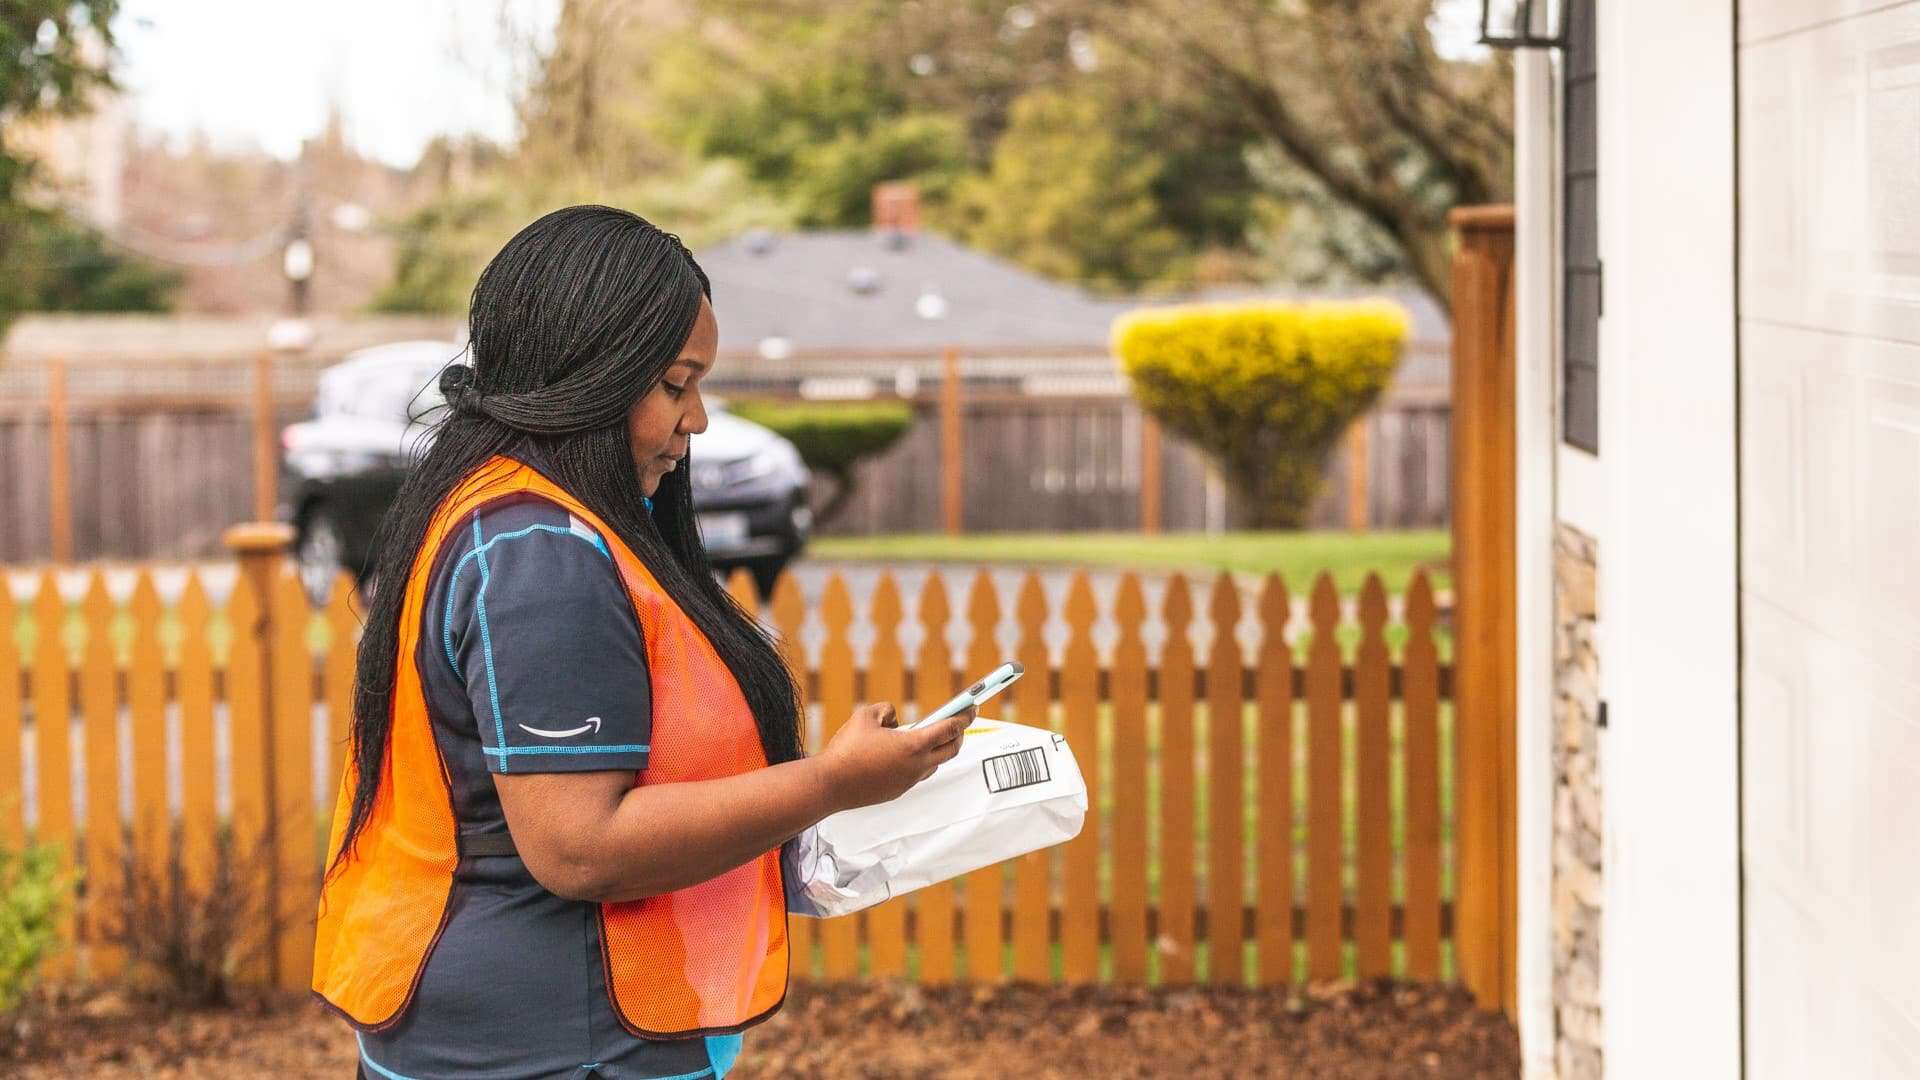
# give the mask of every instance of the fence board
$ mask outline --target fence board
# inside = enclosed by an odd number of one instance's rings
[[[935,709],[959,688],[954,678],[951,651],[946,632],[951,613],[947,590],[940,574],[929,574],[924,583],[917,602],[921,625],[921,644],[916,658],[917,714],[923,716]],[[956,886],[952,881],[935,884],[915,894],[915,926],[919,955],[919,981],[933,985],[952,983],[955,973],[954,919],[956,907]]]
[[[1438,727],[1438,658],[1432,635],[1435,614],[1432,591],[1426,573],[1415,574],[1405,600],[1405,619],[1408,635],[1403,664],[1403,697],[1405,772],[1405,813],[1404,846],[1406,922],[1404,932],[1407,977],[1436,980],[1440,975],[1442,837]]]
[[[1207,776],[1209,797],[1208,832],[1209,982],[1239,984],[1245,979],[1240,914],[1244,898],[1243,737],[1241,678],[1243,660],[1236,632],[1241,613],[1238,590],[1229,574],[1217,576],[1208,602],[1213,636],[1209,655]]]
[[[1149,821],[1148,786],[1147,674],[1149,667],[1141,632],[1146,613],[1139,576],[1129,572],[1122,577],[1115,600],[1116,642],[1113,653],[1112,700],[1112,842],[1110,858],[1112,893],[1110,934],[1115,978],[1123,982],[1143,983],[1147,978],[1147,883]]]
[[[1049,982],[1052,972],[1051,942],[1049,938],[1054,849],[1044,848],[1014,859],[1015,893],[1013,924],[1013,950],[1014,978],[1025,981]],[[1045,671],[1050,666],[1049,651],[1042,633],[1048,614],[1046,599],[1037,574],[1029,570],[1021,584],[1016,609],[1019,636],[1015,657],[1027,671]],[[1044,680],[1024,678],[1013,687],[1013,720],[1023,725],[1051,730],[1052,693]],[[991,702],[987,711],[992,713],[1000,711]]]
[[[1363,634],[1355,661],[1355,700],[1357,764],[1355,936],[1358,974],[1363,978],[1389,975],[1393,964],[1389,922],[1392,897],[1391,721],[1388,682],[1391,664],[1383,632],[1388,615],[1385,591],[1377,574],[1368,574],[1358,606]]]
[[[319,891],[314,789],[312,676],[315,664],[310,642],[312,615],[307,594],[298,577],[289,568],[277,574],[273,587],[273,656],[272,797],[273,832],[277,858],[275,935],[279,951],[275,968],[281,989],[296,991],[306,989],[314,944],[315,906]]]
[[[849,594],[842,575],[835,573],[828,578],[822,601],[821,614],[826,633],[819,664],[819,690],[822,715],[823,745],[846,723],[855,706],[854,661],[849,635],[853,612]],[[858,914],[826,920],[819,927],[824,953],[826,977],[830,979],[850,978],[858,973],[859,961],[858,935],[860,918]]]
[[[1295,968],[1293,924],[1295,865],[1293,818],[1293,657],[1285,632],[1292,608],[1285,584],[1278,574],[1269,574],[1264,581],[1258,608],[1262,631],[1256,670],[1256,692],[1258,723],[1258,809],[1257,852],[1259,881],[1258,980],[1263,986],[1292,982]]]
[[[1337,636],[1340,618],[1339,599],[1329,576],[1321,574],[1315,583],[1310,606],[1312,628],[1307,670],[1308,724],[1309,977],[1318,980],[1338,978],[1342,971],[1343,835],[1341,659]]]
[[[190,896],[203,897],[211,890],[217,874],[217,769],[215,751],[213,682],[213,660],[208,634],[212,611],[198,573],[189,573],[177,611],[181,635],[180,657],[176,683],[180,706],[182,815],[180,839],[183,880]]]
[[[1160,883],[1157,905],[1160,916],[1159,953],[1161,982],[1179,984],[1194,980],[1195,886],[1195,747],[1193,729],[1193,652],[1189,639],[1193,610],[1185,576],[1174,574],[1165,589],[1162,619],[1167,635],[1161,658],[1160,742],[1159,766],[1161,786]]]
[[[868,662],[868,693],[872,700],[892,703],[903,721],[908,702],[903,701],[906,683],[904,658],[898,642],[903,609],[897,584],[891,572],[883,572],[877,582],[871,599],[870,616],[874,639]],[[903,896],[891,899],[869,910],[866,924],[871,974],[878,977],[901,977],[907,973],[906,922],[908,898]]]
[[[118,977],[124,965],[124,951],[117,946],[119,907],[123,903],[122,842],[119,796],[119,747],[114,655],[110,629],[116,608],[97,569],[91,576],[81,609],[84,638],[81,673],[86,805],[85,836],[86,870],[82,932],[87,945],[84,957],[89,975],[98,980]]]
[[[778,634],[779,652],[798,684],[800,737],[802,746],[808,748],[810,726],[807,722],[807,662],[802,637],[806,613],[804,600],[795,576],[790,572],[779,575],[771,597],[773,621]],[[791,973],[803,979],[814,976],[814,956],[815,920],[804,918],[790,919],[788,925]]]
[[[974,982],[999,981],[1004,975],[1004,936],[1001,912],[1005,902],[1007,865],[1001,863],[974,871],[965,878],[965,947],[968,960],[967,977]],[[1000,664],[1002,655],[996,637],[1001,613],[998,597],[990,576],[983,569],[976,574],[969,591],[967,615],[971,633],[966,666],[967,678],[977,678]]]
[[[54,574],[49,570],[42,572],[33,609],[36,634],[33,668],[34,732],[38,772],[37,840],[60,847],[59,865],[64,874],[71,874],[74,866],[74,814],[71,784],[71,706],[66,647],[64,640],[66,607],[59,595]],[[43,970],[49,977],[59,978],[72,973],[72,953],[60,951],[44,963]],[[75,917],[70,907],[59,918],[63,940],[74,941]]]
[[[167,698],[165,686],[165,665],[159,634],[164,611],[150,573],[143,570],[137,577],[129,611],[133,629],[127,688],[132,747],[134,872],[144,884],[167,881],[170,846],[170,816],[167,799]]]
[[[1099,857],[1104,842],[1103,821],[1105,814],[1098,795],[1105,787],[1099,735],[1097,692],[1099,658],[1092,639],[1092,627],[1098,613],[1091,584],[1085,571],[1078,571],[1070,583],[1065,612],[1070,634],[1063,655],[1061,686],[1065,733],[1079,763],[1091,797],[1081,834],[1066,845],[1061,856],[1064,862],[1064,898],[1062,928],[1063,975],[1069,983],[1093,982],[1099,978]]]
[[[267,832],[266,718],[263,711],[265,680],[270,672],[268,642],[264,640],[264,599],[258,596],[249,574],[239,574],[225,610],[231,633],[225,686],[229,720],[231,833],[230,861],[231,881],[235,894],[264,906],[253,917],[240,920],[241,930],[236,944],[242,976],[249,982],[264,982],[272,970],[270,919],[277,913],[272,904],[271,878],[274,855]]]

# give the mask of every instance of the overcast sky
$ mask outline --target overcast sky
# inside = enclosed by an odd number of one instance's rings
[[[502,141],[513,136],[510,53],[499,23],[503,9],[517,34],[548,34],[561,0],[126,0],[116,26],[122,54],[119,72],[139,126],[181,138],[201,129],[223,148],[252,144],[282,158],[295,156],[301,140],[323,129],[330,100],[342,107],[349,139],[362,152],[397,166],[411,166],[427,141],[441,132],[478,132]]]

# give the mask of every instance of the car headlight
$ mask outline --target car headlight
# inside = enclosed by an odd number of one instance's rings
[[[698,484],[719,489],[730,489],[755,483],[777,476],[799,477],[805,473],[797,453],[789,443],[772,443],[752,456],[740,460],[700,465],[694,475],[694,479]]]

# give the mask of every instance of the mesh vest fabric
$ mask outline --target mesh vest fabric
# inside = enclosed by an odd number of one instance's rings
[[[606,540],[643,632],[653,696],[651,756],[638,784],[690,782],[738,775],[767,765],[754,717],[734,677],[704,635],[611,528],[558,485],[523,463],[499,456],[474,471],[438,507],[408,578],[403,602],[388,751],[371,812],[350,858],[323,887],[316,937],[313,990],[357,1027],[377,1030],[402,1016],[446,920],[459,843],[448,780],[434,740],[414,656],[433,556],[452,525],[486,502],[528,490],[553,500],[594,528]],[[637,1036],[670,1038],[737,1032],[771,1015],[783,1001],[788,977],[788,940],[778,848],[707,881],[643,900],[599,905],[602,947],[615,1014]],[[355,774],[343,775],[329,850],[337,852],[353,798]]]

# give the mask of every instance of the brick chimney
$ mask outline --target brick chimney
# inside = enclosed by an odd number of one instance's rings
[[[872,193],[872,217],[874,230],[890,230],[906,233],[918,232],[920,222],[920,208],[917,184],[912,181],[892,181],[875,184]]]

